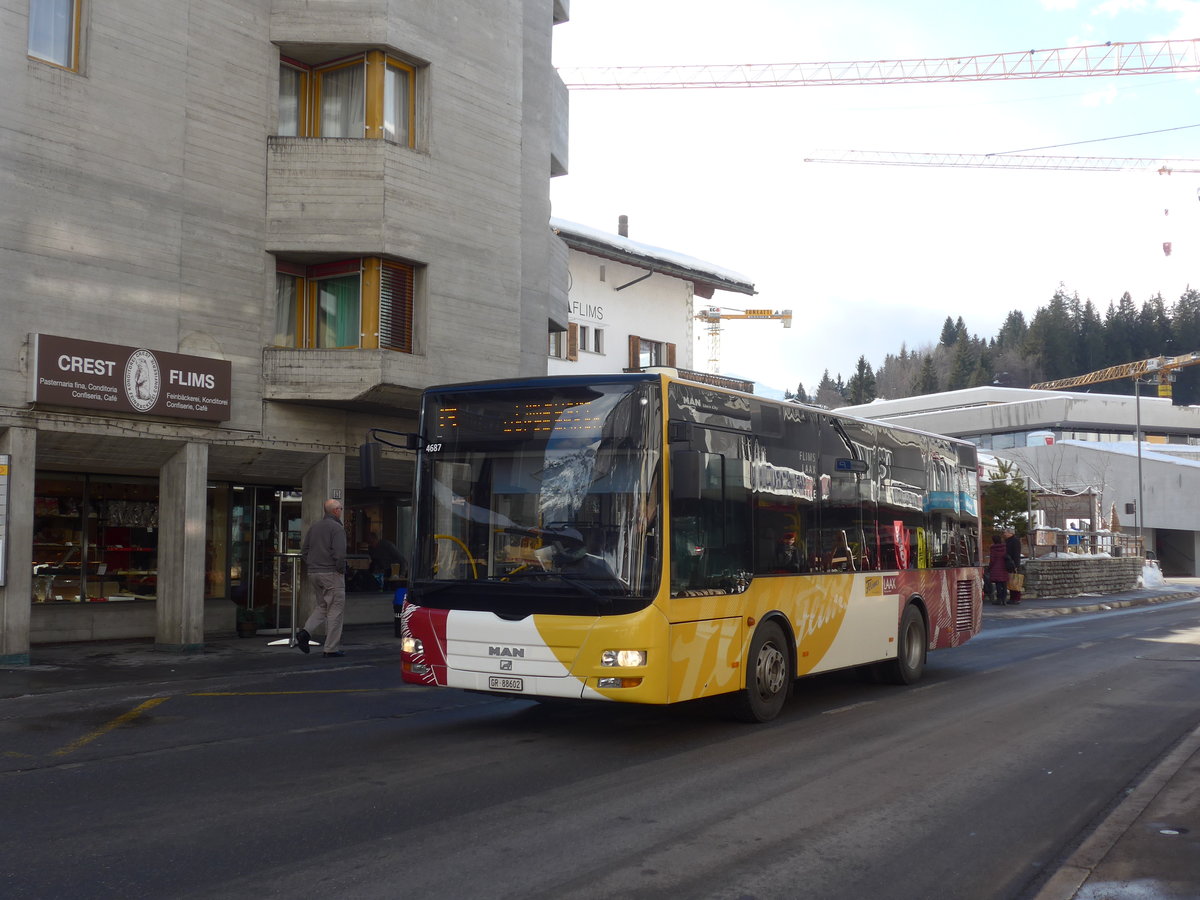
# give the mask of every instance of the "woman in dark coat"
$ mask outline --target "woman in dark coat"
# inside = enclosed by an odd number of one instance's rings
[[[1014,530],[1011,526],[1004,529],[1003,534],[1007,553],[1011,563],[1011,574],[1019,573],[1022,560],[1022,551],[1021,540],[1015,534]],[[1017,604],[1021,603],[1022,591],[1010,587],[1008,592],[1010,604]]]
[[[988,574],[993,584],[995,592],[995,602],[1000,605],[1006,605],[1008,597],[1007,584],[1009,577],[1007,562],[1008,557],[1007,548],[1000,532],[994,533],[989,556]]]

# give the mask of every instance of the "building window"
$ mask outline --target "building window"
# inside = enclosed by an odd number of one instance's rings
[[[315,279],[314,285],[316,318],[314,338],[314,346],[321,348],[346,348],[359,346],[361,274],[357,273]]]
[[[552,358],[559,359],[565,358],[566,348],[566,332],[558,331],[551,331],[548,335],[548,356]]]
[[[369,52],[323,65],[311,66],[286,58],[280,58],[278,134],[285,136],[383,139],[410,147],[414,146],[416,68],[380,51]]]
[[[603,337],[604,329],[599,328],[592,326],[581,326],[579,328],[579,349],[584,352],[603,354]]]
[[[629,350],[630,368],[637,369],[644,369],[650,367],[674,367],[676,363],[676,345],[673,343],[656,341],[635,335],[629,335]]]
[[[331,349],[345,348],[386,349],[412,353],[413,344],[414,298],[415,271],[413,267],[375,257],[367,257],[311,266],[300,266],[278,261],[276,276],[274,346]]]
[[[29,0],[28,55],[73,71],[78,69],[80,23],[82,0]]]
[[[278,134],[285,136],[299,136],[307,133],[306,110],[306,97],[309,76],[306,71],[285,63],[280,63],[279,72]]]

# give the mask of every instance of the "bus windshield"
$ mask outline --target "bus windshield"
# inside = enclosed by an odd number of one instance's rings
[[[427,391],[421,420],[425,447],[417,482],[418,545],[412,580],[414,597],[421,605],[449,609],[491,609],[504,616],[543,613],[592,615],[637,610],[652,601],[661,569],[659,542],[661,401],[657,381],[611,383],[597,381],[525,390],[515,387]]]

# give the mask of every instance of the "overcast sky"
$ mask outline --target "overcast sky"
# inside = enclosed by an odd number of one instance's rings
[[[569,174],[551,181],[554,216],[616,233],[618,215],[630,216],[630,238],[698,258],[742,274],[757,285],[758,297],[717,293],[713,302],[732,308],[791,308],[796,316],[791,331],[772,321],[729,321],[723,330],[721,370],[773,387],[814,391],[824,369],[848,378],[861,354],[877,369],[886,353],[935,341],[945,318],[962,316],[971,332],[990,338],[1013,308],[1031,316],[1061,285],[1104,310],[1127,290],[1138,304],[1159,292],[1170,305],[1200,275],[1200,175],[832,165],[802,162],[817,151],[832,149],[973,153],[1033,150],[1042,155],[1200,158],[1200,81],[1193,75],[1147,75],[931,84],[693,90],[572,91]],[[1092,44],[1200,38],[1200,0],[905,0],[739,0],[571,0],[571,20],[554,29],[554,64],[563,67],[943,58]],[[700,340],[695,351],[696,368],[706,368],[707,342]]]

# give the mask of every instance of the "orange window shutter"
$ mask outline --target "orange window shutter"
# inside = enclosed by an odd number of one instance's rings
[[[676,344],[672,343],[666,343],[666,366],[674,368],[676,365]]]
[[[568,361],[577,361],[579,352],[579,326],[575,323],[569,323],[568,328],[567,353],[566,357]]]
[[[629,337],[629,368],[635,370],[640,368],[640,351],[641,339],[639,336],[631,334]]]
[[[414,271],[411,267],[385,261],[382,265],[380,275],[379,308],[379,348],[413,353],[414,301]]]

